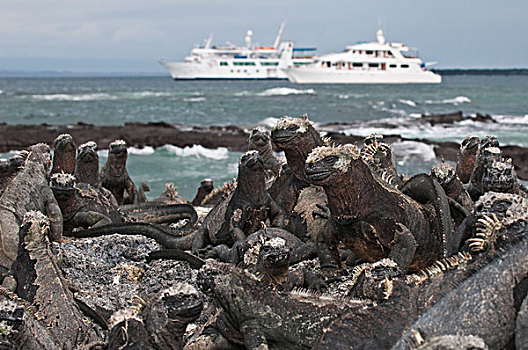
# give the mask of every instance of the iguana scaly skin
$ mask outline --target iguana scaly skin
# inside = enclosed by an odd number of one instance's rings
[[[456,173],[461,181],[465,184],[469,182],[471,174],[472,174],[479,149],[480,141],[477,136],[467,136],[461,143],[457,159],[456,169]]]
[[[282,162],[274,155],[269,131],[262,127],[257,127],[252,130],[248,139],[248,150],[254,150],[258,151],[263,160],[266,173],[266,179],[268,184],[272,184],[279,175],[282,167]]]
[[[76,146],[72,136],[69,134],[60,134],[54,141],[54,147],[53,164],[50,174],[65,172],[63,173],[74,174],[76,165]]]
[[[42,144],[31,146],[23,169],[18,171],[0,198],[0,265],[8,269],[16,257],[19,240],[19,229],[26,212],[33,210],[41,211],[49,217],[51,230],[50,238],[56,241],[62,239],[62,215],[59,207],[48,185],[47,175],[49,170],[50,160],[50,153],[49,146]]]
[[[31,304],[35,309],[38,318],[56,337],[60,343],[60,348],[72,349],[84,344],[85,345],[101,339],[97,336],[94,330],[86,324],[78,308],[57,264],[56,258],[51,249],[51,244],[49,239],[50,229],[48,218],[38,211],[30,211],[25,214],[23,223],[20,229],[21,240],[18,254],[11,271],[17,282],[17,294]]]
[[[260,222],[269,221],[272,226],[284,226],[285,214],[266,191],[265,174],[262,160],[257,151],[247,151],[240,159],[236,189],[222,202],[212,209],[203,221],[203,227],[196,232],[192,247],[194,253],[209,243],[213,245],[224,244],[231,246],[238,240],[242,240],[260,228]]]
[[[306,173],[308,180],[312,183],[323,186],[328,197],[329,208],[333,222],[338,226],[337,237],[328,241],[329,245],[341,241],[357,256],[365,261],[371,262],[390,257],[397,261],[404,272],[408,269],[417,270],[428,266],[458,248],[458,242],[449,249],[451,224],[446,196],[440,186],[433,180],[424,174],[408,181],[402,190],[412,192],[415,197],[421,197],[422,204],[411,198],[400,191],[378,180],[360,157],[356,146],[340,146],[336,147],[320,147],[313,150],[306,162]]]
[[[126,168],[126,163],[128,155],[126,142],[122,140],[117,140],[109,144],[108,158],[100,173],[101,185],[105,188],[112,192],[119,205],[128,204],[137,204],[137,191],[134,183],[130,177]]]
[[[472,335],[480,337],[490,349],[503,349],[514,343],[514,333],[516,325],[516,319],[522,300],[526,297],[528,289],[528,243],[526,230],[517,233],[525,237],[516,244],[501,251],[495,259],[484,266],[472,276],[455,287],[431,308],[420,316],[418,320],[408,328],[393,349],[410,349],[421,342],[436,337],[448,335]]]

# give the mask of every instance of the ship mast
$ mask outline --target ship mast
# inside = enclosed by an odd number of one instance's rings
[[[273,46],[276,50],[277,49],[283,32],[285,24],[285,21],[283,21],[280,26],[278,33]]]

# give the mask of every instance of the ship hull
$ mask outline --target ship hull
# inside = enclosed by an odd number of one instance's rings
[[[441,83],[442,79],[441,76],[430,71],[401,72],[385,71],[348,71],[344,70],[340,71],[331,71],[323,69],[315,69],[307,67],[296,67],[292,68],[282,69],[292,83],[307,84],[323,84],[327,83],[338,84],[393,84],[426,83]]]
[[[244,66],[240,67],[228,66],[218,66],[215,61],[210,63],[206,62],[195,63],[193,62],[162,62],[162,64],[170,73],[173,79],[178,80],[284,80],[288,78],[285,73],[276,67],[271,68],[260,66]]]

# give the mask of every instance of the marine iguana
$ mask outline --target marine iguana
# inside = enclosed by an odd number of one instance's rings
[[[457,156],[456,173],[461,181],[465,184],[469,182],[471,175],[473,171],[480,144],[480,139],[476,136],[468,136],[461,142],[459,152]]]
[[[458,248],[458,242],[452,242],[451,221],[446,196],[440,185],[430,177],[424,174],[407,181],[402,191],[412,192],[414,197],[421,199],[422,204],[402,192],[382,182],[375,177],[360,156],[355,146],[328,146],[315,148],[306,161],[306,178],[312,183],[323,186],[327,194],[332,221],[337,227],[336,237],[330,237],[328,244],[334,245],[341,240],[357,256],[365,261],[371,262],[390,257],[395,260],[404,272],[408,269],[418,270],[431,265],[434,261],[451,254]]]
[[[94,141],[89,141],[78,146],[77,154],[75,172],[75,177],[78,183],[85,183],[98,188],[112,205],[117,208],[118,204],[112,192],[102,186],[99,176],[99,156],[97,152],[98,146]]]
[[[101,183],[99,177],[99,156],[97,152],[98,148],[97,143],[93,141],[89,141],[82,144],[78,147],[76,159],[76,165],[74,174],[76,178],[79,183],[86,183],[96,187],[100,187]]]
[[[74,175],[63,173],[56,173],[51,176],[50,183],[50,187],[55,197],[63,215],[63,230],[65,234],[71,233],[74,229],[96,227],[108,225],[114,223],[119,223],[123,221],[121,216],[116,207],[112,205],[99,189],[89,184],[85,183],[77,184]]]
[[[69,134],[60,134],[54,141],[54,145],[53,164],[50,174],[65,172],[64,173],[74,174],[76,165],[76,146],[72,136]]]
[[[145,305],[140,305],[138,310],[131,309],[121,310],[113,314],[110,321],[112,327],[109,332],[109,339],[105,350],[124,349],[172,349],[179,350],[183,349],[183,337],[188,324],[199,317],[203,307],[203,303],[196,289],[188,283],[177,283],[173,286],[161,291],[147,301]]]
[[[311,124],[306,115],[303,115],[299,118],[291,118],[286,116],[278,120],[271,132],[271,136],[273,141],[280,150],[284,151],[287,161],[287,165],[291,172],[283,172],[269,191],[272,197],[284,209],[286,213],[291,213],[297,201],[300,191],[309,185],[306,179],[305,170],[304,171],[306,158],[313,148],[324,145],[324,141]]]
[[[13,264],[10,272],[17,281],[16,291],[18,295],[29,303],[35,310],[38,320],[49,329],[60,346],[58,348],[72,349],[78,346],[87,345],[93,342],[102,340],[93,329],[86,323],[77,306],[57,263],[56,257],[51,250],[50,233],[50,222],[48,218],[38,211],[29,211],[25,214],[20,231],[20,243],[16,260]]]
[[[48,184],[47,176],[51,162],[49,145],[44,144],[38,144],[30,147],[25,163],[22,169],[18,171],[0,197],[0,266],[8,269],[16,257],[19,240],[19,229],[26,211],[38,210],[50,217],[50,238],[55,241],[60,241],[62,237],[62,215],[58,204]]]
[[[285,226],[285,214],[266,191],[265,174],[262,159],[257,151],[248,151],[239,160],[237,184],[236,188],[226,199],[211,210],[204,220],[201,228],[196,231],[192,247],[193,252],[197,253],[199,249],[203,248],[209,243],[213,245],[224,244],[231,246],[238,240],[243,240],[250,234],[256,231],[260,226],[260,222],[269,220],[272,226]]]
[[[100,173],[100,178],[102,187],[106,188],[112,192],[119,205],[128,204],[137,204],[137,191],[134,183],[127,172],[126,163],[128,155],[126,142],[122,140],[116,140],[109,144],[108,158]]]
[[[248,139],[248,150],[254,150],[258,151],[263,160],[264,164],[264,168],[266,172],[267,182],[270,186],[279,175],[282,167],[281,161],[274,155],[269,131],[262,127],[257,127],[252,130]]]
[[[303,240],[320,241],[319,233],[332,230],[326,219],[312,216],[310,208],[319,205],[323,206],[327,204],[326,193],[315,188],[310,189],[310,184],[306,182],[306,177],[304,168],[306,159],[313,148],[325,144],[329,140],[324,140],[314,128],[305,114],[298,118],[282,117],[275,125],[271,133],[272,139],[279,149],[284,151],[288,163],[283,168],[281,174],[269,190],[270,194],[285,211],[289,217],[287,229]],[[331,268],[336,267],[334,252],[328,250],[326,245],[319,245],[319,258],[323,266]]]

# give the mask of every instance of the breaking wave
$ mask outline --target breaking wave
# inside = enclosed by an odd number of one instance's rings
[[[209,158],[215,160],[222,160],[228,158],[229,153],[228,149],[224,147],[220,147],[215,149],[209,149],[204,147],[200,145],[187,146],[183,148],[177,146],[171,145],[165,145],[160,148],[164,149],[170,153],[174,154],[181,157],[189,157],[189,156]]]
[[[54,101],[86,101],[109,100],[113,100],[118,99],[118,97],[105,93],[93,93],[89,94],[57,94],[31,95],[32,98],[37,100]]]
[[[300,90],[292,88],[282,87],[278,87],[276,88],[271,88],[259,93],[257,93],[257,96],[281,96],[292,95],[315,94],[315,90],[313,89]]]
[[[429,162],[434,161],[436,157],[433,146],[421,142],[411,141],[399,141],[397,142],[393,142],[391,146],[398,160],[398,165],[405,165],[412,162]]]
[[[131,147],[127,148],[129,154],[142,155],[150,155],[154,153],[155,151],[153,147],[149,146],[146,146],[142,148]]]
[[[403,104],[404,104],[408,105],[412,107],[416,107],[416,102],[415,102],[411,100],[399,99],[398,101]]]
[[[502,124],[523,124],[528,125],[528,114],[527,114],[523,116],[515,115],[493,115],[492,118]]]
[[[189,98],[184,98],[183,101],[186,102],[202,102],[206,100],[206,98],[204,97],[187,97]]]
[[[471,99],[465,96],[458,96],[456,97],[451,99],[437,100],[425,100],[424,103],[427,104],[449,104],[458,105],[464,103],[470,103]]]

